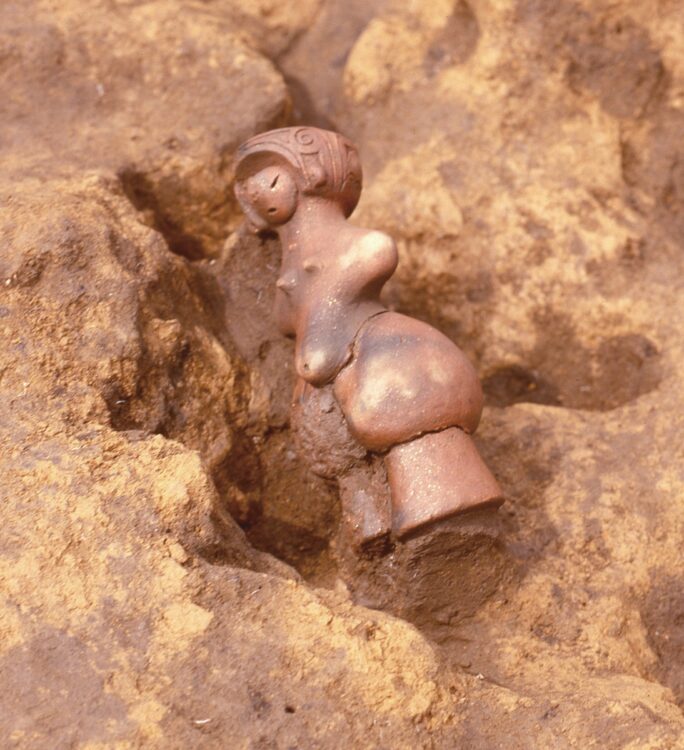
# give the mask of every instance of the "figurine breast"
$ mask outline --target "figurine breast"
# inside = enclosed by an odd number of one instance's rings
[[[291,295],[290,300],[299,300],[295,336],[296,340],[295,365],[298,375],[309,383],[319,387],[331,382],[351,359],[353,343],[361,326],[372,316],[385,310],[379,300],[380,291],[396,268],[398,259],[396,247],[392,239],[382,232],[363,230],[346,224],[322,247],[312,247],[300,261],[301,271],[296,295]]]

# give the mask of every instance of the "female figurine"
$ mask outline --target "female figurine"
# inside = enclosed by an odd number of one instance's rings
[[[275,314],[280,331],[295,338],[295,367],[298,378],[293,407],[293,427],[300,445],[315,472],[339,482],[345,520],[359,549],[379,539],[403,539],[454,515],[485,506],[498,506],[503,500],[499,486],[478,453],[471,437],[479,422],[482,406],[482,390],[474,368],[451,340],[427,324],[389,310],[380,302],[380,290],[396,269],[398,258],[394,241],[382,232],[358,228],[346,222],[360,198],[362,174],[356,147],[338,133],[307,127],[291,127],[268,132],[250,139],[238,149],[236,161],[236,195],[254,231],[275,230],[282,244],[282,263],[276,291]]]

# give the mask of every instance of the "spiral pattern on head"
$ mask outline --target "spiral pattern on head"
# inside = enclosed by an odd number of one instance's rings
[[[352,213],[359,200],[362,184],[362,170],[357,150],[349,140],[337,133],[313,127],[289,127],[266,132],[249,139],[238,148],[235,166],[236,180],[242,180],[267,166],[284,161],[292,170],[303,194],[321,196],[339,203],[347,217]]]

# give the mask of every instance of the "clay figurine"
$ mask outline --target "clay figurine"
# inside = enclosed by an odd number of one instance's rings
[[[380,290],[397,268],[398,256],[394,241],[382,232],[358,228],[347,221],[359,201],[363,174],[356,148],[340,134],[311,127],[291,127],[263,133],[240,145],[236,159],[236,195],[253,231],[276,231],[282,244],[282,264],[276,286],[275,317],[282,333],[295,338],[295,366],[297,377],[291,422],[299,445],[314,471],[339,483],[347,536],[358,550],[411,538],[458,514],[502,504],[502,491],[480,456],[471,437],[480,419],[484,399],[477,374],[461,350],[448,338],[428,324],[387,309],[380,300]]]

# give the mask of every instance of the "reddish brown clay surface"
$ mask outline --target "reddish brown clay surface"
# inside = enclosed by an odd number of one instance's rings
[[[469,433],[473,433],[479,424],[482,407],[482,392],[476,372],[459,348],[445,336],[427,324],[397,313],[390,312],[374,317],[361,327],[355,343],[353,358],[336,379],[334,389],[352,433],[368,450],[383,451],[428,432],[434,432],[455,426]]]
[[[353,340],[361,324],[371,315],[384,310],[378,299],[379,291],[396,267],[396,249],[389,238],[350,226],[345,219],[357,203],[361,189],[361,173],[356,149],[338,134],[313,128],[286,128],[259,135],[239,148],[236,161],[236,194],[254,230],[277,229],[283,248],[280,274],[276,284],[275,308],[277,324],[283,333],[295,336],[295,368],[299,377],[317,386],[331,382],[350,357]]]
[[[316,128],[296,127],[275,130],[252,138],[238,149],[236,160],[236,195],[254,231],[276,230],[283,246],[281,270],[276,285],[276,318],[283,333],[295,336],[295,369],[305,385],[298,386],[295,399],[299,414],[318,411],[306,408],[304,401],[317,398],[308,384],[321,388],[329,383],[351,433],[362,447],[377,454],[413,440],[420,443],[414,447],[403,446],[391,459],[392,531],[400,537],[425,525],[484,504],[499,505],[503,498],[498,486],[470,439],[456,440],[452,433],[427,441],[419,436],[453,427],[471,433],[478,425],[482,407],[482,391],[475,371],[461,351],[448,338],[426,324],[386,310],[380,300],[381,289],[398,265],[395,244],[385,233],[351,227],[345,221],[357,204],[361,190],[361,170],[355,146],[338,134]],[[330,428],[322,415],[303,427],[308,433],[308,456],[329,449],[335,454],[341,427]],[[368,542],[376,537],[383,523],[367,521],[375,515],[375,502],[369,497],[367,510],[357,501],[344,517],[360,516],[354,527],[369,530]],[[329,477],[340,480],[343,469]],[[434,444],[438,449],[432,452],[425,448]],[[320,474],[319,461],[312,468]]]
[[[482,460],[470,436],[458,428],[452,428],[435,433],[429,433],[408,442],[393,447],[389,452],[386,460],[389,485],[392,499],[392,529],[399,538],[422,527],[463,511],[488,506],[499,506],[502,501],[501,490]]]

